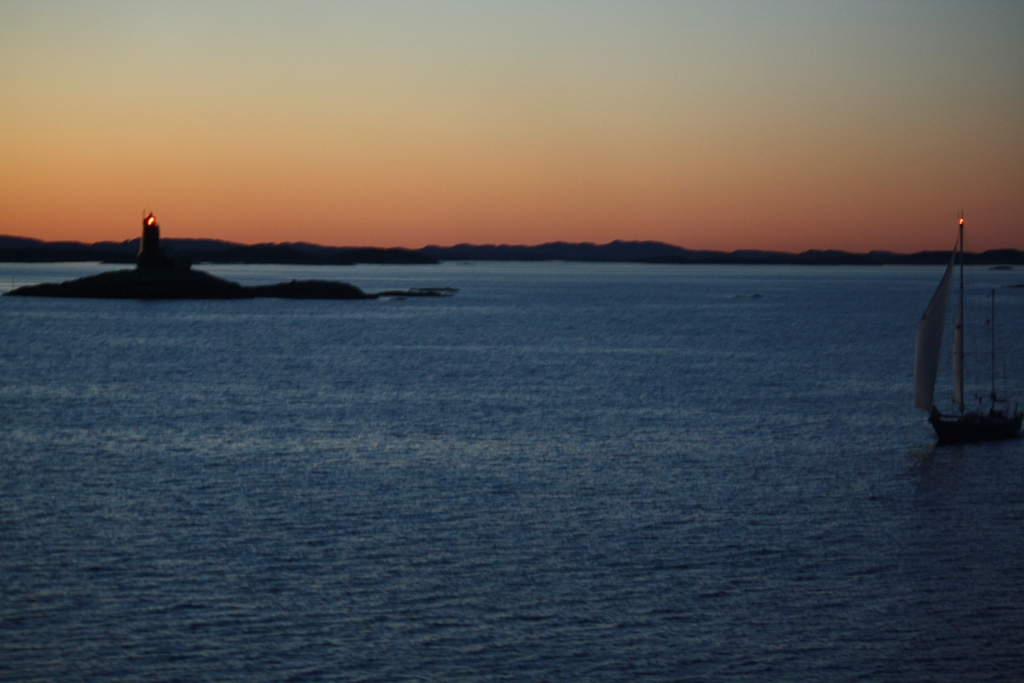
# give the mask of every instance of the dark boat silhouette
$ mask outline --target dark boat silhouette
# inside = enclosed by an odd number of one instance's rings
[[[963,354],[964,261],[963,240],[964,221],[962,211],[959,220],[958,241],[944,274],[918,325],[915,348],[914,385],[914,406],[929,411],[929,421],[935,430],[940,442],[951,443],[974,442],[1013,438],[1019,435],[1024,415],[1016,404],[1010,409],[1008,400],[997,397],[995,376],[995,289],[991,290],[992,323],[992,380],[989,411],[967,411],[964,403]],[[934,390],[944,331],[946,313],[957,253],[959,257],[960,290],[953,339],[953,401],[959,411],[944,415],[934,404]]]

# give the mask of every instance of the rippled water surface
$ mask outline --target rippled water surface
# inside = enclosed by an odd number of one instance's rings
[[[936,448],[924,415],[909,405],[915,324],[941,274],[938,268],[827,268],[455,263],[432,266],[322,268],[221,266],[209,271],[247,283],[314,277],[341,278],[369,291],[422,286],[458,286],[454,298],[357,301],[209,301],[151,302],[0,298],[0,679],[13,681],[778,680],[1008,681],[1024,679],[1024,441]],[[1024,271],[969,271],[969,382],[988,393],[987,287],[1024,282]],[[1024,289],[1000,290],[1000,390],[1024,396]],[[0,264],[0,289],[97,272],[100,266]]]

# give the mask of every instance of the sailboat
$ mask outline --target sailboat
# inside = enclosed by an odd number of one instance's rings
[[[914,382],[914,406],[929,411],[929,421],[935,430],[940,442],[953,443],[984,441],[1016,437],[1020,432],[1024,415],[1015,403],[1011,412],[1008,401],[997,396],[995,378],[995,290],[992,290],[992,382],[989,411],[982,412],[979,398],[979,410],[966,411],[964,399],[963,362],[964,253],[963,248],[964,217],[960,212],[958,241],[942,278],[918,324],[915,349]],[[960,287],[953,341],[953,401],[959,411],[944,415],[934,404],[933,400],[952,279],[958,252]]]

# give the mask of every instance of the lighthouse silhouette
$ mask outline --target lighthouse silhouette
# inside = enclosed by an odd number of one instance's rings
[[[165,254],[160,242],[159,225],[153,213],[149,213],[143,220],[143,228],[140,249],[136,257],[137,270],[189,270],[191,265],[190,260],[182,256],[172,259]]]

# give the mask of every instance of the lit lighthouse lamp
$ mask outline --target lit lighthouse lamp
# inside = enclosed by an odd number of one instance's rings
[[[138,270],[188,270],[191,265],[187,258],[178,258],[172,259],[167,256],[160,245],[159,225],[153,213],[149,213],[143,220],[143,229],[140,249],[136,258]]]

